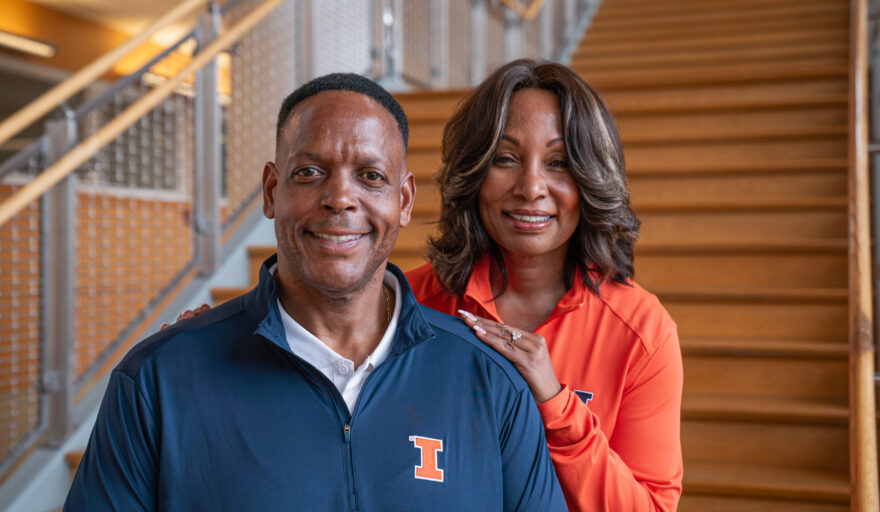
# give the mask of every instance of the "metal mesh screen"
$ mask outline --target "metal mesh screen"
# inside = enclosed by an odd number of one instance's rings
[[[500,6],[494,6],[490,4],[486,8],[486,24],[484,37],[486,38],[486,67],[487,71],[486,75],[493,70],[505,63],[504,52],[504,7]]]
[[[234,50],[229,63],[229,89],[226,104],[226,121],[224,141],[225,157],[225,200],[222,208],[225,230],[239,212],[259,196],[263,164],[274,159],[277,113],[282,100],[296,88],[296,43],[293,29],[296,15],[295,0],[288,0],[274,10],[272,14],[244,36]],[[239,13],[231,13],[232,19]]]
[[[371,66],[372,31],[371,22],[372,5],[370,1],[360,0],[313,0],[311,4],[312,64],[312,77],[334,72],[349,72],[367,74]]]
[[[76,220],[75,305],[74,374],[78,379],[106,358],[125,331],[194,258],[193,197],[194,152],[193,101],[189,95],[177,93],[165,100],[94,155],[77,173],[80,179],[77,190]],[[114,95],[113,100],[92,112],[81,123],[81,138],[86,138],[149,91],[149,86],[137,82]]]
[[[0,464],[20,450],[23,443],[41,424],[41,396],[39,390],[42,351],[41,340],[41,220],[40,202],[34,201],[0,228],[0,414],[3,420],[0,424]],[[42,160],[36,156],[0,181],[0,201],[5,200],[42,170]]]
[[[553,52],[554,58],[561,53],[566,43],[565,34],[566,21],[564,1],[560,0],[556,0],[551,4],[554,10],[553,15],[553,25],[556,36],[553,39]]]
[[[522,37],[523,35],[522,48],[523,52],[522,56],[525,58],[538,59],[541,57],[540,52],[540,40],[541,34],[540,17],[537,17],[530,21],[523,21],[522,26]]]
[[[466,88],[470,86],[470,52],[471,38],[470,0],[448,0],[450,26],[449,49],[450,53],[449,88]]]
[[[407,0],[403,5],[401,20],[396,21],[402,23],[403,41],[403,66],[402,73],[405,80],[412,85],[419,88],[429,88],[432,80],[430,0]]]

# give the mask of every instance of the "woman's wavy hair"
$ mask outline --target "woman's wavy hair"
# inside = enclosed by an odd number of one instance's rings
[[[640,222],[631,209],[621,145],[615,123],[605,104],[588,84],[569,68],[560,64],[522,59],[511,62],[497,69],[463,100],[444,129],[442,145],[442,168],[433,176],[441,191],[442,206],[436,234],[429,239],[427,255],[437,277],[447,290],[459,296],[464,294],[470,276],[477,262],[488,252],[499,271],[502,281],[498,297],[507,289],[508,275],[499,246],[486,232],[479,215],[479,193],[505,129],[511,97],[515,91],[527,88],[543,89],[556,94],[561,108],[563,137],[570,171],[578,187],[580,199],[580,220],[568,246],[564,277],[568,287],[573,286],[577,269],[588,288],[598,295],[600,285],[609,280],[625,283],[634,276],[633,247],[638,237]]]

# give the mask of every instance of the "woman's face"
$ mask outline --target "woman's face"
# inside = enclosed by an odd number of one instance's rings
[[[554,93],[541,89],[529,88],[517,91],[511,97],[506,128],[479,193],[480,217],[488,233],[496,243],[509,253],[524,256],[560,255],[564,259],[569,239],[577,228],[580,214],[578,188],[569,171],[562,131],[562,121],[559,103]]]

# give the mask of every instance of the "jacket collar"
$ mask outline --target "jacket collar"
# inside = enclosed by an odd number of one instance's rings
[[[476,263],[473,269],[464,294],[465,299],[475,302],[497,322],[504,323],[497,311],[491,287],[490,270],[492,261],[490,255],[486,254]],[[565,293],[549,316],[547,321],[569,312],[583,307],[591,297],[590,290],[584,285],[580,271],[576,270],[573,286]]]
[[[260,269],[259,284],[244,297],[244,308],[253,319],[259,324],[255,332],[286,351],[290,352],[277,303],[277,284],[274,278],[270,275],[269,270],[277,261],[277,253],[264,261]],[[397,355],[422,342],[436,336],[422,314],[420,307],[404,274],[396,265],[388,263],[387,268],[399,281],[401,294],[397,299],[402,301],[400,313],[392,349],[389,356]]]

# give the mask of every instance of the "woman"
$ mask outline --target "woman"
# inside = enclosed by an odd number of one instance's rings
[[[621,147],[613,119],[596,93],[568,67],[519,59],[498,69],[464,99],[443,132],[443,166],[436,176],[443,200],[437,234],[429,240],[428,263],[407,274],[420,303],[450,314],[460,314],[478,337],[510,360],[527,380],[540,410],[552,459],[571,510],[675,510],[681,491],[682,464],[679,434],[683,367],[675,325],[656,298],[633,282],[633,247],[640,225],[630,208]]]
[[[640,225],[630,208],[621,147],[613,119],[596,93],[567,66],[519,59],[498,69],[464,99],[443,132],[443,166],[436,177],[443,198],[437,234],[429,242],[429,263],[406,274],[420,303],[447,313],[461,315],[478,337],[510,360],[527,380],[543,418],[550,453],[571,511],[609,511],[675,510],[681,491],[682,463],[679,437],[682,369],[676,326],[656,298],[633,282],[633,247]],[[205,305],[181,315],[184,319],[207,310]]]

